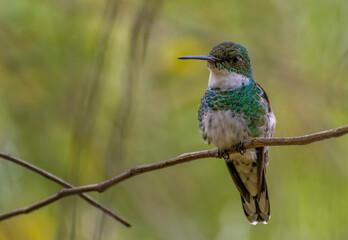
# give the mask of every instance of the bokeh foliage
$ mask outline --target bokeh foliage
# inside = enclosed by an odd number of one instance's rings
[[[108,0],[44,1],[2,0],[0,6],[0,150],[22,158],[77,185],[98,182],[136,165],[164,160],[184,153],[208,148],[201,142],[196,118],[199,101],[207,85],[208,71],[202,61],[180,61],[175,58],[184,55],[207,54],[214,45],[223,41],[234,41],[247,47],[252,61],[255,78],[267,91],[277,118],[276,136],[296,136],[348,124],[347,102],[348,84],[348,0],[292,0],[280,1],[224,0],[128,1]],[[348,234],[348,187],[348,159],[347,136],[303,147],[271,147],[267,177],[271,201],[272,218],[268,225],[251,226],[244,217],[239,196],[222,160],[206,159],[139,176],[123,183],[100,195],[92,195],[131,221],[134,226],[129,230],[76,197],[68,198],[25,216],[17,217],[0,223],[0,239],[261,239],[344,239]],[[1,213],[33,203],[58,191],[58,186],[20,167],[0,160],[0,199]]]

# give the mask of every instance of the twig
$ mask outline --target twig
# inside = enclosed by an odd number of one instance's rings
[[[57,183],[62,186],[66,188],[74,188],[74,186],[62,179],[44,170],[29,163],[25,161],[7,154],[0,152],[0,157],[24,167],[52,181]],[[91,197],[89,195],[85,194],[79,194],[80,197],[90,204],[94,206],[113,218],[125,225],[125,226],[130,227],[131,225],[128,221],[120,216]],[[0,215],[0,220],[2,220],[1,216],[6,215],[10,217],[31,212],[32,211],[36,209],[34,208],[30,208],[29,206],[25,208],[20,209],[22,210],[20,211],[16,210]]]
[[[199,159],[211,157],[215,158],[219,158],[218,152],[215,148],[214,150],[209,150],[187,153],[186,153],[174,158],[160,162],[146,165],[142,165],[132,168],[125,172],[98,184],[95,184],[72,188],[65,188],[50,197],[29,206],[0,215],[0,220],[2,220],[25,213],[38,209],[62,198],[76,194],[79,194],[87,192],[102,192],[115,185],[121,182],[137,175],[156,170]],[[304,145],[334,137],[339,137],[348,133],[348,125],[342,127],[298,137],[280,138],[256,138],[244,143],[244,148],[247,149],[265,146],[277,146],[300,145]],[[234,153],[236,152],[233,148],[229,153]]]

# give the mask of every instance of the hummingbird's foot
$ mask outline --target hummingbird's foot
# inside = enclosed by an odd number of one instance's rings
[[[244,155],[246,151],[244,148],[244,143],[245,142],[241,141],[235,146],[235,150],[242,155]]]
[[[230,159],[229,156],[228,150],[218,150],[218,154],[219,158],[224,158],[222,159],[229,160]]]

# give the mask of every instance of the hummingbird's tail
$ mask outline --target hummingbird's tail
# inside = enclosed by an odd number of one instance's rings
[[[236,186],[241,195],[243,209],[247,219],[250,223],[254,225],[260,222],[266,224],[270,218],[270,205],[265,175],[266,162],[268,162],[268,151],[264,152],[262,147],[258,149],[247,151],[243,156],[240,154],[234,154],[230,155],[230,158],[225,160],[227,167]]]
[[[246,201],[246,199],[241,196],[242,204],[247,220],[252,224],[255,225],[260,222],[264,223],[262,224],[267,224],[270,218],[270,205],[267,188],[266,181],[265,183],[265,187],[262,192],[255,196],[250,197],[250,202]]]

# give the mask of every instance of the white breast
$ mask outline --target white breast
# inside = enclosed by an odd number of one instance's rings
[[[229,110],[227,111],[222,111],[213,111],[204,116],[203,121],[202,120],[204,130],[203,134],[206,134],[208,143],[212,142],[217,148],[222,150],[231,148],[234,145],[242,141],[249,139],[247,125],[245,120],[240,115]]]

